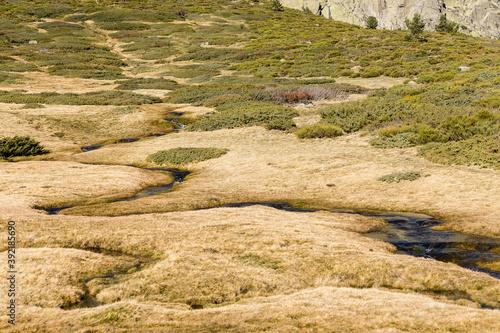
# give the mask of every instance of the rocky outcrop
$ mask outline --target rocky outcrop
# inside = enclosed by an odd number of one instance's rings
[[[403,21],[407,18],[412,18],[415,12],[420,14],[426,23],[426,30],[434,30],[435,25],[439,22],[439,17],[444,13],[450,21],[454,21],[464,28],[460,31],[477,36],[495,39],[500,39],[500,2],[496,0],[280,0],[283,5],[291,8],[302,9],[307,8],[314,13],[333,19],[363,26],[365,20],[369,15],[377,18],[380,29],[407,29]]]

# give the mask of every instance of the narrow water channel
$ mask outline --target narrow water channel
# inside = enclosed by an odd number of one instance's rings
[[[109,203],[125,201],[131,201],[136,200],[147,197],[161,194],[166,192],[173,188],[177,184],[183,182],[185,177],[191,173],[190,171],[167,169],[141,168],[141,169],[157,171],[166,172],[170,173],[174,178],[174,182],[167,184],[146,188],[138,192],[131,198],[118,199],[108,202]],[[56,215],[61,211],[65,209],[71,208],[77,205],[66,205],[68,206],[53,207],[45,208],[41,209],[45,211],[50,215]]]
[[[368,237],[384,241],[395,245],[398,250],[396,253],[411,255],[417,257],[423,257],[456,264],[465,268],[486,273],[500,280],[500,271],[493,270],[479,266],[489,262],[500,261],[500,239],[464,234],[459,232],[434,230],[433,228],[445,222],[438,221],[427,215],[411,213],[365,213],[348,210],[330,210],[331,212],[346,213],[381,218],[388,222],[387,226],[378,231],[363,234]],[[172,173],[177,180],[173,183],[144,189],[131,198],[116,200],[112,202],[129,201],[164,193],[183,180],[190,172],[184,171],[164,170]],[[301,209],[282,202],[246,202],[242,203],[233,203],[204,209],[215,209],[223,207],[246,207],[256,205],[262,205],[285,211],[305,213],[319,211],[312,209]],[[56,214],[60,211],[73,206],[45,208],[49,214]]]
[[[396,253],[428,258],[446,262],[450,262],[471,270],[483,272],[500,280],[500,272],[479,266],[482,264],[490,262],[500,261],[500,253],[494,252],[500,250],[500,239],[491,238],[464,234],[459,232],[434,230],[433,227],[443,224],[444,222],[438,221],[427,215],[411,213],[396,213],[392,212],[375,214],[371,213],[363,213],[350,210],[330,210],[331,212],[346,213],[381,218],[388,222],[387,226],[378,231],[364,234],[365,236],[393,244],[398,249]],[[253,205],[263,205],[286,211],[299,212],[313,212],[317,210],[305,209],[299,209],[282,202],[249,202],[222,205],[225,207],[245,207]]]

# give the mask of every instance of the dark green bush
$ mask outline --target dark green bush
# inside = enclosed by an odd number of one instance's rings
[[[151,27],[147,24],[146,24],[139,22],[133,22],[122,21],[118,22],[104,22],[100,24],[100,28],[101,28],[105,30],[121,30],[119,31],[128,30],[143,30],[148,29]]]
[[[378,26],[378,22],[375,16],[369,16],[366,20],[365,22],[367,29],[376,29]]]
[[[215,158],[222,156],[228,152],[228,149],[212,148],[174,148],[167,150],[159,151],[155,153],[148,156],[146,160],[149,162],[153,162],[159,165],[169,164],[172,165],[180,165],[199,162]]]
[[[8,137],[0,139],[0,158],[9,158],[19,156],[28,156],[46,154],[50,153],[40,143],[31,138],[27,136],[16,136],[12,137]]]
[[[295,132],[298,137],[302,139],[303,138],[331,138],[335,137],[340,136],[345,132],[339,127],[334,125],[322,124],[317,124],[305,127],[300,129]]]
[[[483,110],[469,117],[461,115],[452,117],[448,117],[441,127],[444,132],[450,139],[455,141],[467,139],[476,135],[486,135],[486,136],[500,133],[500,117],[498,114],[494,114],[486,110]]]

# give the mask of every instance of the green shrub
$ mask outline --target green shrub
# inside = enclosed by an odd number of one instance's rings
[[[0,139],[0,158],[9,158],[17,156],[28,156],[46,154],[50,153],[40,143],[31,138],[27,136],[16,136],[12,137],[8,137]]]
[[[280,1],[281,0],[271,0],[271,9],[274,11],[284,11],[284,8]]]
[[[280,119],[284,121],[289,120],[299,115],[296,111],[291,108],[273,104],[260,102],[253,102],[246,101],[239,103],[227,103],[217,108],[222,111],[211,115],[200,116],[189,129],[194,130],[209,131],[227,128],[234,128],[258,125],[264,126]]]
[[[118,83],[119,85],[114,89],[121,90],[128,90],[147,89],[151,89],[174,90],[183,87],[175,81],[161,78],[157,79],[151,78],[135,78],[132,79],[116,81],[115,84]]]
[[[398,134],[392,137],[380,137],[372,139],[368,142],[373,146],[379,148],[406,148],[415,146],[414,142],[418,136],[414,133],[407,132],[405,133]]]
[[[422,177],[422,174],[417,172],[398,172],[400,173],[396,173],[383,176],[377,179],[380,181],[391,183],[398,183],[403,180],[407,180],[412,181]],[[423,176],[427,176],[429,175],[425,175]]]
[[[443,164],[476,165],[484,167],[490,167],[500,169],[500,135],[486,137],[478,135],[461,141],[454,142],[454,141],[443,143],[429,143],[418,148],[419,154],[432,162]]]
[[[47,4],[47,5],[31,7],[31,6],[26,9],[27,14],[33,15],[39,18],[50,18],[62,16],[66,14],[72,13],[74,11],[68,5],[58,4]]]
[[[448,21],[446,17],[446,15],[440,15],[440,20],[438,25],[436,25],[435,29],[437,32],[454,33],[458,32],[459,28],[458,24],[452,21]]]
[[[17,84],[21,83],[27,79],[24,76],[17,74],[8,73],[0,72],[0,83],[7,84]],[[1,63],[1,58],[0,60],[0,65]]]
[[[498,114],[494,114],[486,110],[483,110],[469,117],[461,115],[452,117],[448,117],[442,125],[441,128],[450,139],[455,141],[467,139],[476,135],[485,135],[487,136],[500,133],[500,117]]]
[[[409,19],[405,19],[405,24],[412,34],[414,36],[418,36],[423,33],[425,25],[425,23],[421,18],[420,14],[415,13],[411,21]]]
[[[113,91],[91,92],[83,94],[66,93],[60,94],[53,92],[47,92],[36,94],[26,94],[21,92],[5,91],[0,91],[0,102],[6,103],[23,104],[35,103],[42,104],[80,105],[134,105],[160,103],[161,99],[157,97],[126,92],[118,91]]]
[[[339,136],[343,134],[343,130],[339,127],[334,125],[322,124],[317,124],[305,127],[300,129],[295,132],[298,137],[302,139],[303,138],[331,138]]]
[[[365,22],[367,29],[376,29],[378,26],[378,22],[375,16],[369,16],[366,20]]]
[[[229,151],[228,149],[212,148],[174,148],[167,150],[159,151],[155,153],[148,156],[146,160],[149,162],[153,162],[159,165],[169,164],[172,165],[180,165],[199,162],[215,158],[221,157]]]
[[[265,126],[266,129],[271,130],[276,130],[285,131],[290,130],[296,127],[295,123],[290,119],[277,119],[275,120],[270,122],[266,125]]]

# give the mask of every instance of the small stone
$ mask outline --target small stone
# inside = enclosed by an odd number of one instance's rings
[[[325,185],[328,187],[336,187],[336,185],[332,183],[330,183]]]

